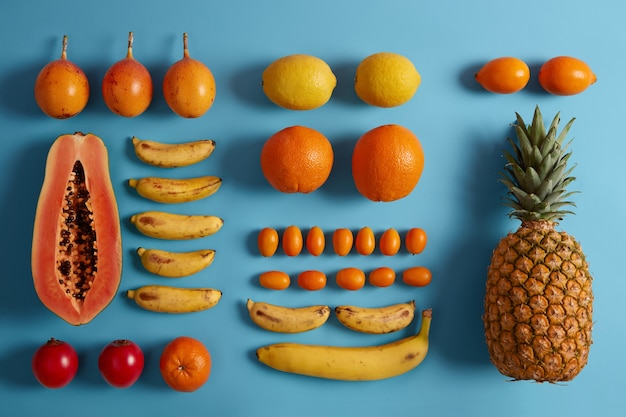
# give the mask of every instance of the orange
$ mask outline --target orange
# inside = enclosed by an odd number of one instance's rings
[[[546,61],[541,68],[538,76],[540,85],[548,92],[555,95],[567,96],[581,93],[597,81],[596,76],[585,62],[577,58],[566,56],[559,56]]]
[[[271,136],[265,143],[262,149],[260,159],[262,172],[268,182],[277,190],[286,193],[309,193],[319,188],[325,183],[329,176],[333,165],[334,155],[331,143],[324,135],[313,129],[302,126],[291,126],[280,131]]]
[[[162,352],[160,359],[160,371],[165,382],[174,390],[184,392],[191,392],[196,390],[205,384],[209,377],[212,363],[210,353],[202,342],[191,337],[181,336],[168,343]]]
[[[354,148],[352,158],[352,174],[357,190],[364,196],[373,201],[391,202],[408,196],[416,186],[421,176],[424,165],[424,153],[418,138],[407,128],[394,124],[390,124],[377,127],[367,132],[359,138]]]
[[[491,92],[503,94],[509,94],[517,92],[523,89],[527,84],[530,78],[530,70],[527,64],[523,61],[514,57],[500,57],[487,62],[475,75],[476,81],[485,89]]]

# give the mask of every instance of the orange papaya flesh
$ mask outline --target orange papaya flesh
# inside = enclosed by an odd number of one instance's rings
[[[121,228],[117,204],[110,177],[108,153],[103,141],[93,134],[76,133],[59,136],[51,146],[47,158],[44,178],[36,210],[33,234],[31,265],[35,290],[42,303],[51,311],[72,325],[87,324],[108,306],[116,294],[121,280],[122,260]]]

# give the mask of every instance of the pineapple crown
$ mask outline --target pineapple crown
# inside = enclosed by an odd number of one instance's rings
[[[564,209],[565,206],[575,206],[574,202],[566,200],[576,192],[567,192],[566,187],[576,179],[570,175],[574,167],[567,168],[567,163],[571,153],[566,151],[571,141],[563,144],[566,136],[575,119],[573,117],[562,129],[557,136],[557,131],[561,116],[557,113],[547,131],[539,108],[537,105],[531,124],[527,126],[521,116],[516,112],[517,123],[513,125],[519,143],[507,138],[514,151],[503,153],[507,162],[500,180],[508,189],[505,205],[512,209],[508,216],[517,218],[523,222],[534,221],[543,221],[556,222],[572,212]]]

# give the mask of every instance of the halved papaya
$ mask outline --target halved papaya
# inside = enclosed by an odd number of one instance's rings
[[[110,177],[108,153],[103,141],[97,135],[78,133],[59,136],[52,145],[48,153],[43,183],[36,210],[33,234],[31,266],[35,289],[40,300],[47,308],[72,325],[81,325],[89,322],[108,306],[116,294],[121,280],[122,260],[121,229],[117,204]]]

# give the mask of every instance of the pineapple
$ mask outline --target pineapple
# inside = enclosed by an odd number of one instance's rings
[[[567,199],[573,194],[565,189],[575,178],[570,176],[573,169],[566,166],[571,153],[563,142],[574,120],[570,121],[557,135],[560,114],[556,114],[547,132],[538,106],[528,127],[517,112],[517,123],[514,127],[518,142],[508,139],[514,151],[504,155],[507,161],[501,181],[508,189],[506,205],[513,209],[509,215],[522,221],[520,227],[502,239],[494,251],[488,271],[483,319],[486,341],[491,361],[503,375],[519,380],[534,380],[538,382],[551,382],[568,381],[574,378],[586,364],[591,343],[593,299],[592,280],[585,257],[578,242],[565,232],[556,230],[557,222],[571,212],[564,208],[575,204]]]

